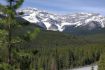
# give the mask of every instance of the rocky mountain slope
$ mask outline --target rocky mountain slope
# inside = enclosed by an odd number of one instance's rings
[[[105,27],[105,17],[99,14],[95,13],[86,13],[80,12],[82,13],[76,13],[72,14],[62,15],[52,14],[45,11],[40,10],[35,8],[24,8],[26,9],[22,9],[17,12],[22,12],[25,14],[21,16],[21,17],[30,22],[38,25],[48,30],[59,31],[71,31],[74,27],[74,29],[76,28],[80,28],[88,30],[91,30],[103,28]]]

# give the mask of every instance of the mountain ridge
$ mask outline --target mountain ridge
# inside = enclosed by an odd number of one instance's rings
[[[105,28],[105,17],[97,13],[85,13],[83,12],[71,14],[63,15],[52,14],[45,11],[44,11],[34,8],[29,7],[29,8],[22,9],[17,12],[22,12],[25,14],[21,16],[22,18],[30,22],[38,25],[46,29],[47,30],[58,31],[62,32],[66,30],[64,29],[67,29],[68,26],[70,28],[72,26],[75,28],[80,27],[78,28],[83,28],[89,30],[93,30],[98,28],[102,29],[100,28]]]

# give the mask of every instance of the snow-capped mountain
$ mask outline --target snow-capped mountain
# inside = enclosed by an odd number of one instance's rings
[[[48,30],[59,31],[63,31],[68,28],[73,27],[73,28],[77,28],[77,27],[86,29],[90,30],[98,28],[104,28],[105,26],[105,17],[99,14],[95,13],[85,13],[81,12],[83,13],[78,13],[63,15],[58,15],[49,13],[45,11],[40,10],[35,8],[24,8],[26,9],[22,9],[17,12],[22,12],[25,14],[21,16],[21,17],[30,22],[38,25]]]

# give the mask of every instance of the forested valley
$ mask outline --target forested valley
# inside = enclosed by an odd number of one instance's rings
[[[0,4],[0,11],[2,11],[2,13],[0,16],[0,70],[63,70],[81,66],[89,65],[94,64],[99,64],[99,70],[104,70],[105,64],[104,60],[105,60],[104,54],[105,48],[105,33],[86,35],[75,35],[66,33],[42,30],[44,29],[40,27],[30,23],[19,17],[19,16],[24,13],[18,13],[19,15],[18,15],[17,16],[16,11],[21,5],[24,1],[25,0],[14,1],[16,0],[7,0],[7,1],[9,5],[5,6]]]

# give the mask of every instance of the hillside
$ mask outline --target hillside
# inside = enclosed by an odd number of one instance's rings
[[[75,35],[71,33],[70,35],[70,33],[66,33],[54,31],[49,31],[43,30],[41,27],[41,29],[37,26],[34,24],[29,24],[28,26],[26,25],[25,24],[23,28],[18,30],[19,32],[19,34],[21,34],[27,31],[28,29],[28,31],[32,31],[36,28],[39,28],[40,30],[40,31],[35,39],[34,38],[30,45],[32,46],[30,47],[58,47],[65,46],[69,46],[73,45],[71,46],[75,45],[73,46],[78,45],[86,45],[91,44],[104,45],[105,41],[105,35],[104,37],[105,33],[103,31],[99,33],[99,32],[94,33],[85,35],[84,34],[82,35],[76,35],[75,33]]]
[[[97,63],[98,60],[99,62],[100,57],[103,52],[105,48],[105,35],[104,37],[105,33],[104,32],[100,33],[91,34],[85,35],[75,35],[68,33],[70,34],[55,31],[51,31],[41,30],[40,31],[35,39],[33,39],[29,44],[29,41],[27,46],[27,43],[25,47],[27,50],[26,46],[32,50],[36,49],[40,52],[37,54],[37,58],[40,62],[40,60],[44,62],[45,64],[46,66],[46,62],[45,62],[48,58],[49,61],[53,61],[51,60],[55,59],[55,64],[59,65],[58,66],[58,70],[65,69],[66,69],[82,66],[89,65],[93,63]],[[33,26],[35,25],[29,26],[24,26],[24,30],[29,30]],[[45,60],[43,59],[46,58]]]

